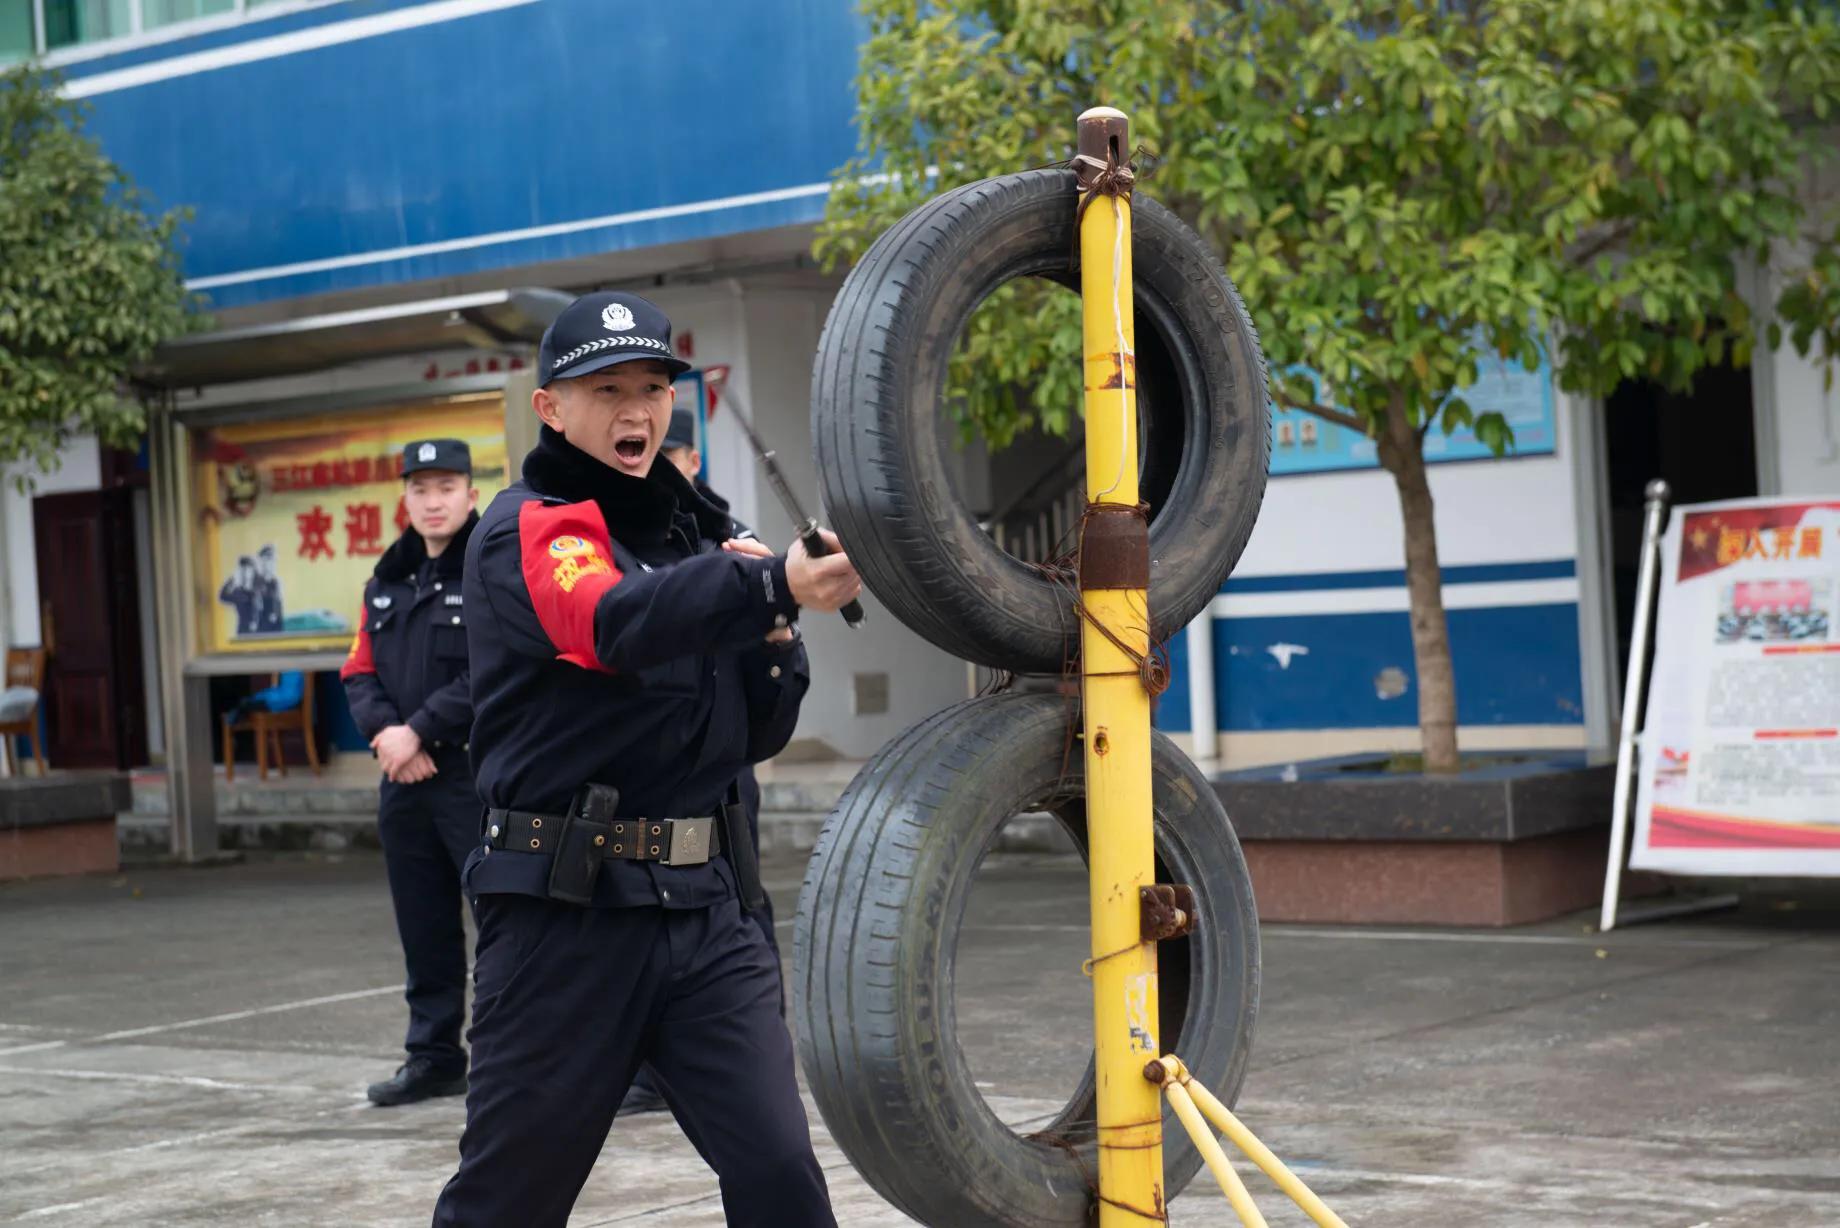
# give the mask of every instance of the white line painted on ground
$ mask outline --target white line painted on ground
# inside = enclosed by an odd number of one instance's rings
[[[1260,927],[1262,938],[1296,937],[1310,939],[1470,943],[1475,944],[1538,945],[1589,947],[1619,947],[1626,951],[1674,949],[1764,950],[1771,944],[1766,941],[1699,939],[1669,939],[1638,943],[1621,943],[1601,935],[1574,937],[1555,935],[1498,934],[1459,932],[1340,929],[1316,929],[1279,924]],[[1089,926],[1073,924],[987,923],[964,926],[963,932],[1053,932],[1086,933]]]
[[[103,1043],[130,1039],[333,1004],[404,992],[405,985],[387,986],[279,1003],[252,1009],[96,1035],[0,1049],[0,1057],[4,1057],[77,1045]]]
[[[109,1197],[97,1197],[74,1202],[40,1207],[17,1215],[12,1222],[17,1222],[79,1210],[110,1201]]]
[[[1562,1193],[1570,1192],[1564,1185],[1549,1187],[1535,1181],[1439,1174],[1394,1172],[1323,1165],[1319,1166],[1295,1163],[1293,1167],[1309,1178],[1310,1182],[1363,1182],[1433,1188],[1461,1188],[1519,1193],[1523,1195],[1537,1194],[1549,1189]],[[1701,1209],[1718,1209],[1724,1204],[1704,1199],[1683,1198],[1674,1188],[1663,1193],[1647,1194],[1637,1191],[1622,1193],[1622,1197],[1645,1202],[1663,1202],[1669,1207],[1683,1206]]]
[[[131,1072],[62,1068],[42,1068],[0,1065],[0,1074],[70,1079],[82,1081],[99,1081],[194,1087],[201,1089],[266,1093],[277,1092],[321,1096],[330,1094],[326,1088],[300,1084],[246,1083],[188,1075],[167,1075]]]

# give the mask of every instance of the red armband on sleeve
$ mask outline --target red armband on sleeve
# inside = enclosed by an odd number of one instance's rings
[[[360,613],[356,624],[357,628],[346,660],[340,668],[339,676],[342,681],[358,674],[377,674],[368,627],[368,606],[361,596]]]
[[[553,506],[535,500],[524,503],[519,513],[520,554],[523,576],[536,617],[556,650],[558,659],[592,670],[610,673],[597,657],[595,646],[595,616],[600,597],[623,578],[613,559],[610,534],[598,505],[592,502]]]

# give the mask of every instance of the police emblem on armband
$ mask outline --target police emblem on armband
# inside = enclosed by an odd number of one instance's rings
[[[598,556],[593,543],[574,535],[563,535],[550,542],[549,554],[560,561],[554,569],[553,577],[558,586],[566,593],[571,593],[578,582],[586,575],[611,573],[612,567],[609,561]]]
[[[635,318],[630,308],[621,303],[615,302],[607,305],[604,309],[601,317],[604,327],[610,331],[618,332],[630,330],[635,326]]]

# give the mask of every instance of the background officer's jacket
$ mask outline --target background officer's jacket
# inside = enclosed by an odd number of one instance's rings
[[[458,748],[468,741],[472,717],[467,654],[466,605],[461,581],[468,541],[480,519],[472,513],[441,555],[429,561],[422,538],[412,527],[382,555],[365,587],[357,634],[340,674],[356,726],[368,740],[388,726],[407,723],[430,751],[447,746]]]
[[[763,637],[797,616],[781,558],[757,559],[725,553],[719,543],[732,534],[732,520],[703,500],[667,461],[660,460],[645,480],[614,472],[545,428],[518,481],[495,498],[469,545],[465,581],[475,722],[470,753],[480,794],[487,806],[562,814],[584,782],[617,787],[621,817],[687,817],[713,814],[744,767],[776,754],[791,737],[809,677],[803,645],[767,646]],[[595,903],[702,907],[733,890],[733,874],[720,856],[703,867],[671,867],[607,859]],[[549,860],[544,854],[479,850],[468,863],[467,882],[471,892],[545,895]]]

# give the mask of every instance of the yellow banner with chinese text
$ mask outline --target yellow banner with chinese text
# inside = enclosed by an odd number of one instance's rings
[[[378,559],[409,524],[402,503],[401,457],[406,444],[426,439],[457,438],[469,444],[481,509],[508,483],[503,396],[495,393],[287,420],[223,425],[200,430],[193,438],[194,497],[199,519],[194,573],[200,582],[198,621],[202,649],[210,652],[307,651],[347,647],[352,635],[363,589]]]

